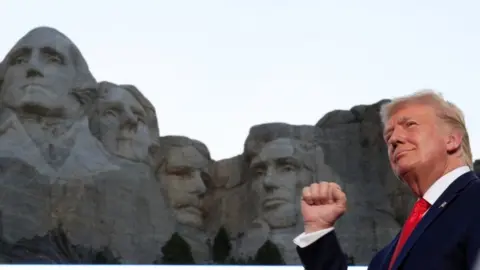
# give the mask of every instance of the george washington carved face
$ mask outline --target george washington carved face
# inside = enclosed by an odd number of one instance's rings
[[[273,228],[279,228],[293,226],[296,222],[296,217],[298,210],[299,197],[301,189],[305,184],[310,182],[313,176],[312,171],[307,169],[305,162],[298,153],[299,144],[294,140],[282,138],[270,142],[264,145],[259,154],[254,157],[250,164],[250,168],[252,176],[252,188],[260,203],[260,216]]]
[[[74,95],[71,94],[74,87],[77,69],[75,65],[74,57],[72,56],[73,46],[72,42],[62,34],[53,29],[47,28],[37,28],[29,33],[20,40],[8,54],[5,61],[6,67],[1,95],[5,105],[18,110],[22,110],[27,112],[49,116],[67,115],[71,112],[78,110],[81,105]]]

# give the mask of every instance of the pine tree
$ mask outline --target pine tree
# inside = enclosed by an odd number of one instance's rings
[[[250,258],[247,259],[243,258],[236,258],[238,259],[232,258],[231,257],[227,259],[225,264],[234,265],[251,265],[255,264],[255,263],[254,259]]]
[[[177,233],[175,232],[162,248],[163,258],[162,256],[161,264],[195,264],[189,244]],[[157,263],[159,262],[154,262]]]
[[[354,265],[355,263],[354,257],[347,254],[345,254],[345,256],[347,260],[347,265]]]
[[[219,230],[215,238],[214,237],[213,250],[213,261],[217,264],[225,264],[228,257],[229,257],[231,250],[231,246],[229,236],[225,228],[222,226]]]
[[[268,239],[257,252],[254,259],[255,264],[264,265],[284,265],[285,263],[279,250],[276,245],[269,240]]]

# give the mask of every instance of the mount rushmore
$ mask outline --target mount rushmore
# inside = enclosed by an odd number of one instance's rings
[[[218,263],[214,250],[227,250],[230,262],[249,261],[268,243],[277,250],[284,264],[300,264],[292,239],[303,230],[299,199],[302,187],[311,183],[325,180],[338,182],[349,196],[349,211],[337,224],[338,235],[347,255],[358,264],[366,264],[375,252],[394,237],[400,229],[413,201],[408,189],[391,173],[383,140],[378,110],[384,100],[370,105],[355,106],[351,110],[330,112],[314,124],[292,125],[285,123],[267,123],[253,126],[245,140],[243,153],[231,158],[214,161],[210,156],[208,146],[188,136],[161,136],[154,106],[134,85],[96,80],[77,46],[65,35],[53,28],[38,27],[25,34],[6,55],[0,65],[0,229],[5,261],[10,262],[11,254],[42,252],[38,245],[52,245],[54,250],[62,247],[50,233],[61,228],[62,239],[70,245],[96,251],[107,250],[121,263],[163,263],[171,255],[165,246],[175,237],[185,242],[191,253],[192,263]],[[219,230],[227,234],[221,245],[218,239]]]

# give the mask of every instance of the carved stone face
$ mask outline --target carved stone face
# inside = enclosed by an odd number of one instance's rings
[[[3,101],[9,106],[32,113],[39,114],[66,114],[77,110],[80,106],[79,102],[70,94],[72,90],[74,83],[76,71],[70,52],[72,42],[64,37],[59,33],[50,29],[39,29],[29,33],[29,34],[20,40],[8,55],[7,64],[8,65],[4,79],[2,90]]]
[[[261,216],[272,228],[280,228],[293,226],[296,222],[296,217],[298,210],[301,183],[307,183],[312,176],[310,171],[306,170],[302,161],[295,157],[295,145],[293,141],[289,139],[278,139],[265,145],[259,154],[251,162],[250,167],[253,177],[252,187],[260,202]]]
[[[169,150],[166,162],[159,170],[159,178],[164,185],[167,197],[179,223],[194,227],[201,228],[203,225],[205,211],[203,203],[203,198],[207,190],[207,187],[211,179],[208,171],[209,167],[209,162],[197,149],[192,146],[186,146],[184,147],[176,147]]]
[[[99,120],[99,132],[104,146],[112,153],[125,158],[138,161],[146,161],[148,154],[148,148],[152,142],[148,127],[145,122],[146,117],[146,113],[144,109],[138,101],[130,92],[122,88],[118,87],[109,90],[106,96],[99,100]]]

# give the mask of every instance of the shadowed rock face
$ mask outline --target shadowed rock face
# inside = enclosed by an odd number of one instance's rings
[[[250,201],[251,207],[238,210],[244,214],[247,221],[242,229],[233,221],[239,218],[232,215],[227,218],[232,220],[225,223],[234,225],[226,229],[240,231],[244,234],[237,239],[233,255],[239,259],[247,259],[254,257],[260,248],[269,240],[277,246],[285,261],[289,263],[300,263],[296,255],[295,248],[292,244],[292,239],[303,230],[302,219],[300,215],[300,198],[302,188],[314,182],[318,179],[326,179],[330,178],[328,169],[323,162],[323,150],[314,143],[314,126],[295,126],[283,123],[270,123],[252,127],[245,143],[243,158],[244,165],[243,182],[245,186],[243,197]],[[235,200],[236,195],[229,195],[230,200]],[[326,170],[318,170],[322,167]]]
[[[330,166],[340,180],[341,185],[348,197],[348,213],[338,222],[337,229],[344,251],[349,255],[353,256],[356,263],[361,264],[367,264],[374,254],[393,239],[400,229],[413,204],[413,197],[408,189],[393,173],[389,165],[387,150],[383,138],[383,129],[379,115],[380,106],[389,100],[382,100],[374,104],[356,106],[348,111],[334,111],[327,114],[316,124],[315,142],[321,145],[325,153],[325,163]]]
[[[124,159],[140,162],[149,163],[148,149],[153,144],[159,133],[158,125],[154,107],[134,85],[118,85],[108,82],[102,82],[97,86],[99,97],[96,103],[95,111],[90,118],[90,128],[94,136],[100,141],[110,153]]]
[[[161,191],[174,215],[178,235],[190,245],[192,255],[195,261],[199,263],[207,263],[211,257],[208,237],[205,223],[209,213],[206,204],[205,198],[209,192],[213,192],[212,187],[212,169],[213,161],[210,156],[208,148],[202,143],[196,140],[182,136],[164,136],[157,140],[157,147],[152,147],[151,151],[153,158],[155,175],[157,180],[161,183]]]
[[[480,160],[475,160],[474,165],[474,171],[478,174],[480,174]]]
[[[147,99],[133,86],[108,83],[97,83],[80,51],[70,39],[56,29],[41,27],[32,30],[20,39],[6,55],[0,66],[0,161],[0,184],[6,195],[1,198],[0,209],[2,216],[2,233],[6,242],[14,243],[20,240],[43,236],[60,224],[73,245],[81,245],[94,249],[107,247],[124,262],[152,262],[158,255],[158,248],[169,239],[174,230],[174,223],[169,221],[170,211],[159,192],[160,186],[151,169],[148,150],[159,135],[155,111]]]
[[[78,49],[70,39],[56,29],[45,27],[40,27],[32,30],[20,39],[7,54],[3,62],[1,73],[3,83],[1,97],[3,105],[12,109],[21,114],[31,114],[45,117],[72,118],[77,118],[84,114],[84,106],[91,105],[94,97],[96,82],[89,70],[88,65]]]
[[[393,174],[389,166],[378,111],[383,102],[330,112],[315,124],[295,125],[284,123],[269,123],[252,126],[245,141],[243,152],[234,157],[217,161],[212,160],[207,146],[197,140],[183,136],[160,136],[155,109],[149,100],[133,85],[105,81],[97,83],[80,51],[68,37],[53,28],[39,27],[29,32],[14,45],[0,64],[0,188],[0,245],[4,262],[79,263],[190,263],[192,259],[197,263],[212,263],[213,251],[222,251],[222,261],[213,263],[247,263],[280,262],[300,264],[292,239],[303,231],[299,202],[302,187],[314,182],[337,181],[348,194],[349,211],[338,223],[336,229],[346,255],[359,264],[364,264],[399,231],[413,202],[408,190]],[[223,232],[223,240],[213,239],[219,230]]]

